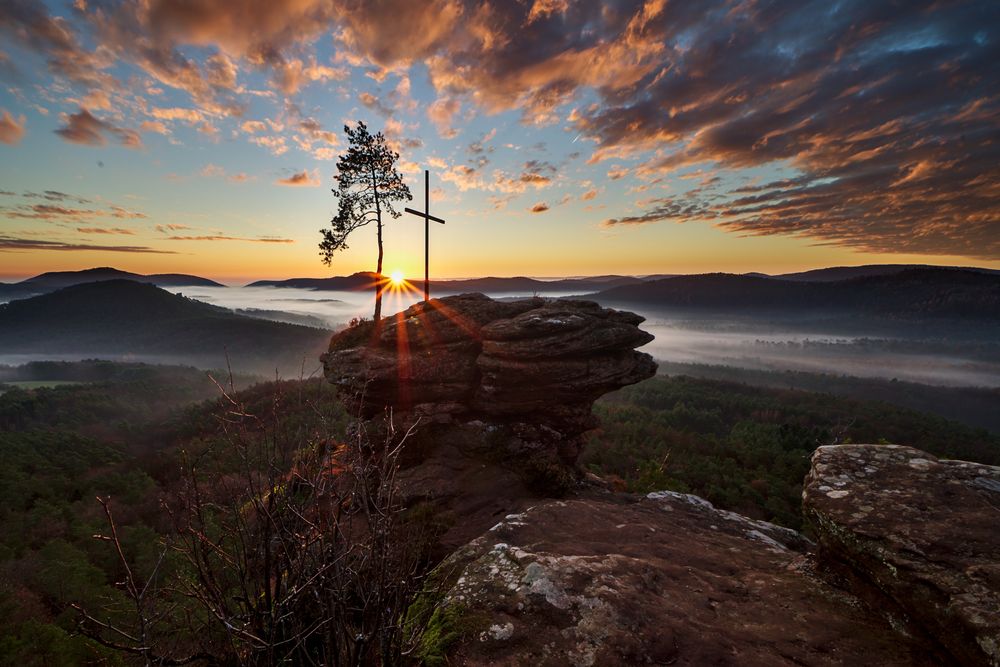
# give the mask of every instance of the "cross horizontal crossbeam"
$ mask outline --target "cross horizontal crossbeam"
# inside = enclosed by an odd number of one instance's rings
[[[404,210],[409,213],[413,214],[420,217],[429,219],[429,220],[437,222],[441,224],[445,224],[445,220],[439,218],[429,214],[406,207]]]

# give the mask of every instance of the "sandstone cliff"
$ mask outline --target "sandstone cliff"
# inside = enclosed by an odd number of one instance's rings
[[[367,421],[367,428],[378,429],[389,417],[400,432],[416,424],[400,476],[403,491],[413,503],[424,501],[433,505],[441,523],[449,526],[442,538],[442,549],[456,548],[484,530],[505,514],[515,511],[534,499],[564,494],[578,483],[581,474],[575,465],[585,432],[596,424],[591,412],[593,402],[602,394],[653,376],[657,366],[649,355],[633,350],[653,339],[637,327],[643,318],[633,314],[606,309],[593,302],[536,298],[501,302],[476,293],[423,301],[377,325],[368,322],[333,336],[328,353],[322,357],[327,378],[339,388],[350,409]]]

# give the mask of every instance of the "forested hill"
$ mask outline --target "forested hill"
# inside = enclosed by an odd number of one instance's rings
[[[609,289],[589,296],[603,302],[618,304],[640,304],[644,306],[738,312],[782,312],[791,313],[826,312],[897,318],[960,318],[1000,321],[1000,276],[976,271],[933,268],[916,268],[889,275],[879,275],[824,282],[806,282],[718,273],[692,276],[681,276]]]
[[[641,283],[643,279],[627,276],[610,275],[585,278],[572,278],[553,280],[543,280],[527,277],[488,277],[465,279],[431,281],[433,292],[452,294],[470,292],[499,293],[510,292],[526,293],[565,292],[581,292],[605,289],[616,286]],[[250,283],[247,287],[271,287],[337,291],[371,290],[376,280],[376,273],[360,272],[351,275],[326,278],[296,278],[284,280],[263,280]],[[418,287],[423,283],[418,279],[413,279],[413,284]]]
[[[1000,275],[1000,271],[979,267],[936,267],[932,265],[900,264],[875,264],[871,265],[830,267],[770,276],[778,279],[792,281],[822,282],[844,280],[855,278],[897,274],[907,270],[920,269],[936,269],[971,271],[992,275]]]
[[[315,361],[329,339],[329,331],[302,326],[245,317],[221,308],[173,294],[149,284],[123,280],[113,280],[72,286],[46,294],[0,305],[0,347],[6,354],[69,355],[154,357],[212,367],[225,366],[227,354],[243,371],[299,367],[304,357]]]
[[[356,291],[372,289],[378,275],[373,272],[358,272],[347,276],[341,276],[326,278],[295,278],[283,280],[262,280],[250,283],[246,287],[270,287],[341,291]]]
[[[16,283],[0,284],[0,298],[21,298],[49,292],[66,287],[85,283],[121,279],[149,283],[162,287],[186,287],[190,286],[207,287],[225,287],[219,283],[195,275],[169,273],[144,275],[107,267],[98,267],[76,271],[47,272]]]

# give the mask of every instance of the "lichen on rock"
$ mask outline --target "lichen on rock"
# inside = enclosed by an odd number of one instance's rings
[[[940,459],[911,447],[860,444],[822,447],[815,452],[803,495],[803,512],[814,527],[825,558],[841,562],[901,610],[903,628],[910,633],[930,635],[955,661],[965,665],[1000,666],[1000,467]]]
[[[475,630],[455,635],[445,651],[450,664],[563,666],[679,664],[935,665],[850,595],[813,576],[806,549],[810,543],[796,532],[718,509],[693,495],[662,493],[640,498],[625,494],[595,493],[566,500],[547,500],[506,517],[447,559],[435,572],[452,573],[436,609],[477,619]]]

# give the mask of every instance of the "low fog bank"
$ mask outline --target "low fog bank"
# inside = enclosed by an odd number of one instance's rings
[[[332,292],[287,288],[263,287],[185,287],[181,288],[163,288],[173,293],[214,305],[231,309],[245,315],[295,324],[317,325],[321,323],[325,328],[336,329],[341,328],[354,318],[371,317],[372,299],[371,294],[355,292]],[[409,300],[393,294],[385,303],[384,309],[388,312],[404,309],[422,298],[417,296]]]
[[[997,351],[937,340],[919,341],[904,339],[830,336],[793,331],[765,333],[751,331],[746,333],[710,331],[682,327],[675,323],[651,320],[641,326],[657,337],[643,349],[661,361],[717,365],[762,370],[784,370],[828,373],[861,377],[894,379],[947,386],[1000,387],[1000,362],[991,358]]]
[[[671,312],[605,302],[605,306],[629,309],[647,318],[642,327],[657,337],[643,349],[665,363],[704,364],[767,371],[796,371],[906,381],[952,387],[1000,387],[1000,332],[983,325],[970,326],[943,320],[916,325],[906,322],[838,317],[734,316],[705,311]],[[183,287],[168,291],[255,317],[338,330],[354,318],[371,317],[372,297],[370,292],[340,292],[268,287]],[[321,370],[316,355],[304,350],[301,355],[280,360],[257,358],[230,359],[235,371],[273,376],[276,370],[283,377],[309,376]],[[185,363],[213,369],[225,365],[224,350],[212,350],[201,358],[106,355],[108,359],[154,363]],[[423,299],[421,292],[387,292],[382,312],[392,315]],[[91,352],[77,355],[0,354],[0,364],[16,365],[39,359],[78,360],[98,356]],[[493,298],[524,298],[532,294],[492,293]],[[572,295],[544,294],[549,297]]]
[[[655,311],[631,305],[604,304],[633,310],[648,319],[642,326],[657,338],[643,349],[665,362],[695,363],[763,370],[788,370],[902,380],[942,386],[1000,387],[1000,346],[989,332],[970,331],[944,322],[915,327],[906,323],[814,318],[810,319],[730,317],[717,313]],[[336,330],[356,317],[371,317],[372,299],[370,292],[337,292],[265,287],[243,288],[215,288],[207,287],[170,290],[219,306],[241,310],[271,311],[268,317],[296,322],[303,317],[314,317]],[[390,292],[385,295],[383,311],[392,315],[423,299],[420,292]],[[526,298],[533,294],[513,293],[490,293],[493,298]],[[560,297],[573,295],[558,293],[543,296]]]

